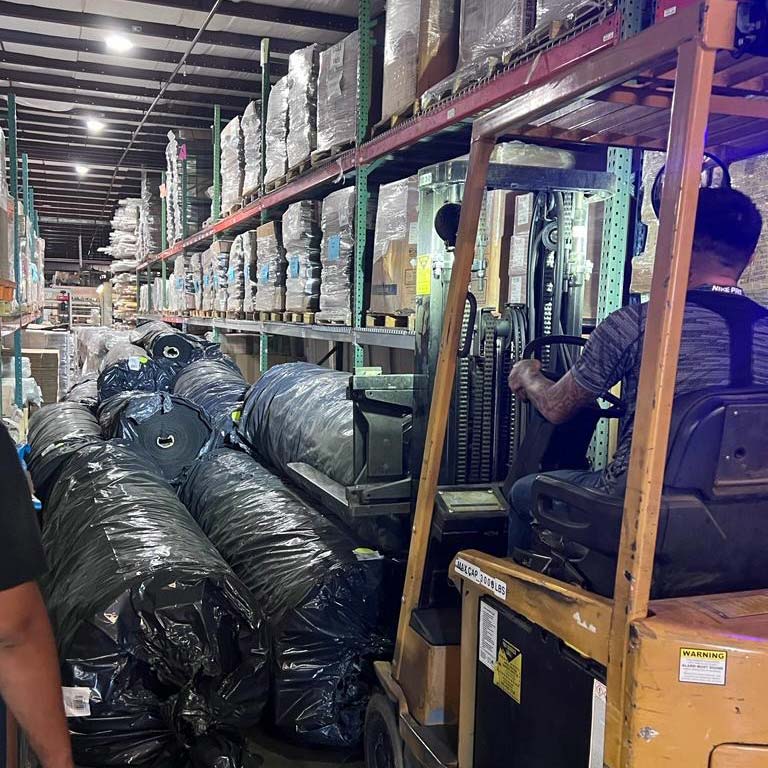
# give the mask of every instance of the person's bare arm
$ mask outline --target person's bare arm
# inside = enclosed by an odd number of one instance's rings
[[[525,360],[517,363],[510,373],[509,386],[516,395],[530,401],[547,420],[554,424],[560,424],[566,422],[585,406],[595,401],[595,395],[577,384],[572,374],[568,372],[557,383],[550,380],[540,373],[541,365],[538,360]]]
[[[0,592],[0,693],[8,708],[26,734],[31,746],[44,768],[72,768],[73,764],[68,727],[64,712],[57,651],[47,612],[38,587],[34,582],[28,582]]]

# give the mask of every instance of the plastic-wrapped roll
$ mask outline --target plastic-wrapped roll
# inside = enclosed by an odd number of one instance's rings
[[[119,394],[126,392],[167,392],[172,389],[179,372],[179,367],[167,362],[151,360],[148,356],[142,357],[132,357],[120,360],[105,368],[99,376],[97,384],[99,397],[99,401],[103,402]]]
[[[108,442],[82,448],[67,464],[45,507],[43,541],[50,569],[42,584],[58,643],[64,687],[73,694],[74,708],[68,712],[76,763],[81,766],[179,766],[239,768],[244,765],[238,746],[228,736],[258,723],[268,694],[268,648],[263,622],[254,601],[164,481],[157,477],[151,465],[125,446]]]
[[[301,503],[277,478],[248,456],[228,448],[212,452],[196,463],[181,489],[181,497],[213,544],[251,591],[264,613],[275,657],[270,710],[274,725],[283,735],[309,745],[350,746],[360,741],[374,659],[387,658],[391,647],[382,630],[389,618],[381,601],[384,560],[369,550],[361,549],[351,537],[314,510]]]
[[[214,434],[210,422],[200,407],[183,398],[165,393],[146,393],[126,392],[102,403],[99,412],[99,419],[105,436],[122,439],[149,458],[156,469],[169,482],[177,481],[189,466],[211,447]]]
[[[221,434],[227,435],[232,432],[239,418],[245,396],[249,385],[239,372],[233,370],[231,366],[219,360],[200,360],[187,367],[179,376],[174,388],[174,394],[183,397],[199,406],[207,415],[214,428]]]
[[[246,397],[239,429],[242,437],[255,454],[284,474],[289,463],[300,462],[308,464],[345,487],[354,484],[354,450],[353,403],[345,398],[351,375],[306,363],[289,363],[271,368],[251,387]]]
[[[131,335],[131,342],[143,348],[156,360],[164,359],[179,365],[185,365],[202,356],[202,343],[190,335],[178,332],[169,325],[159,321],[152,321],[137,327],[136,331]]]
[[[76,402],[62,402],[47,406],[35,412],[30,419],[27,437],[30,448],[27,464],[35,487],[36,495],[44,502],[61,469],[70,456],[85,444],[97,440],[101,441],[101,428],[99,422],[87,406]]]
[[[92,409],[96,407],[98,403],[98,388],[97,381],[99,376],[95,373],[89,373],[67,391],[62,399],[63,401],[80,403]]]
[[[147,358],[146,352],[143,348],[128,342],[122,342],[109,350],[102,359],[98,370],[102,371],[106,368],[120,361],[129,360],[132,358]]]

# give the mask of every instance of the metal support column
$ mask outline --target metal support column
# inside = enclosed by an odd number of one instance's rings
[[[365,267],[368,221],[368,210],[370,197],[369,186],[369,176],[375,170],[376,164],[365,167],[358,167],[356,186],[355,249],[353,290],[352,325],[356,328],[363,327],[365,287]],[[356,126],[356,143],[358,147],[365,142],[368,133],[371,99],[373,40],[372,30],[375,23],[371,19],[370,0],[358,0],[359,57],[358,62],[358,84]],[[365,365],[364,349],[360,344],[354,343],[354,369]]]
[[[261,132],[260,146],[261,150],[261,170],[260,175],[262,186],[266,173],[266,126],[268,103],[271,90],[270,43],[269,38],[263,38],[261,42],[260,60],[261,66],[261,120],[260,124]],[[268,335],[260,332],[259,339],[260,374],[264,374],[268,368],[268,350],[269,342]],[[270,213],[266,209],[261,212],[260,220],[262,224],[267,222]]]
[[[221,110],[220,105],[216,104],[214,108],[213,141],[213,186],[212,217],[213,221],[218,221],[222,216],[221,203],[222,205],[222,186],[221,163]]]
[[[21,311],[21,277],[19,199],[18,168],[18,150],[15,94],[9,94],[7,98],[8,104],[10,180],[10,193],[14,202],[13,233],[14,277],[15,283],[15,296],[19,311]],[[21,331],[17,329],[14,333],[15,396],[15,402],[18,407],[23,406],[23,398],[21,370]]]

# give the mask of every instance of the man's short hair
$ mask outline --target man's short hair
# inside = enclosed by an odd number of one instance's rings
[[[700,188],[694,235],[694,251],[706,251],[714,253],[724,267],[741,272],[748,264],[755,250],[761,234],[763,221],[760,213],[752,199],[740,191],[726,187],[720,188]]]

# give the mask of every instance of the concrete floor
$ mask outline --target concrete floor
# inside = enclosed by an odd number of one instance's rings
[[[250,741],[252,751],[261,756],[264,760],[263,768],[364,768],[364,763],[361,756],[357,754],[351,754],[336,753],[321,749],[311,750],[300,748],[278,741],[263,733],[259,733],[254,735]]]

